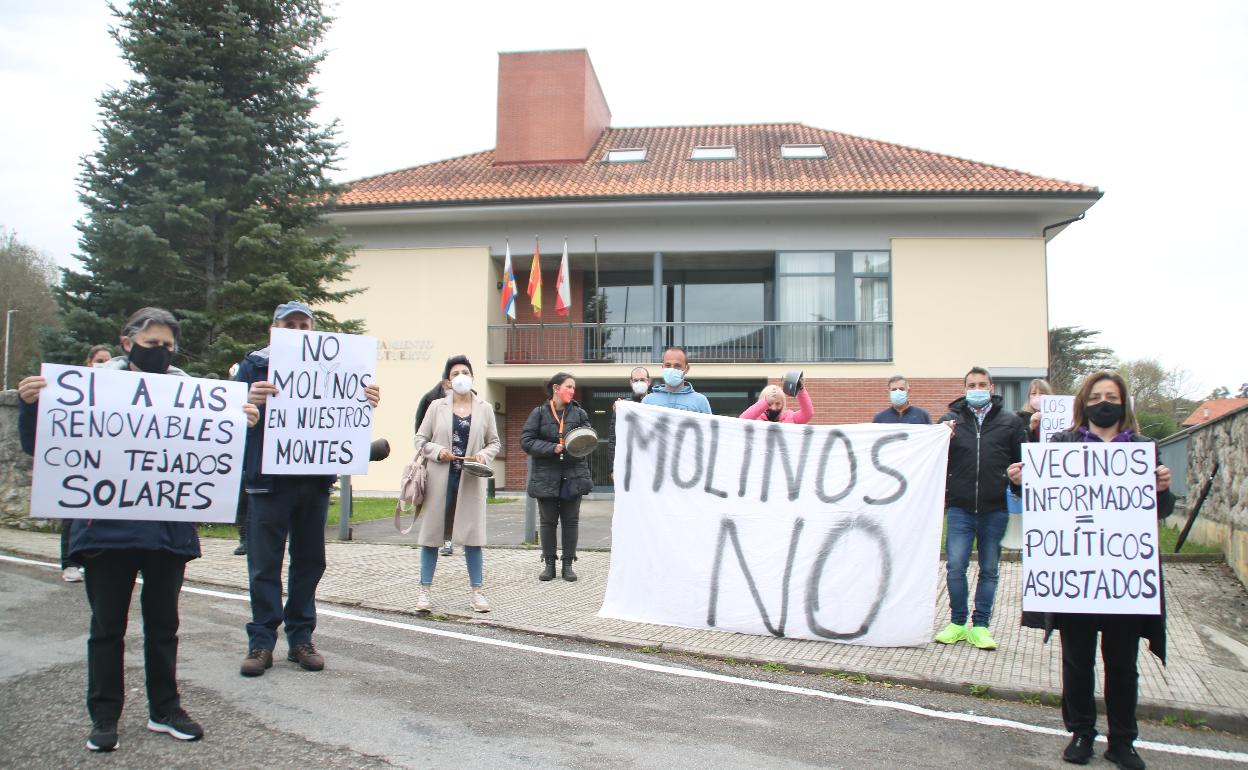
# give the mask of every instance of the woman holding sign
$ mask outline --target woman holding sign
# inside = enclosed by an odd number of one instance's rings
[[[427,612],[432,608],[431,588],[440,548],[448,540],[462,545],[471,587],[470,608],[477,612],[489,612],[491,608],[483,593],[483,547],[486,539],[487,479],[464,469],[465,463],[487,466],[502,449],[492,407],[473,393],[473,372],[469,360],[461,355],[448,360],[448,371],[452,392],[443,399],[433,402],[425,414],[415,438],[416,450],[428,462],[428,477],[425,497],[419,515],[418,541],[421,545],[420,583],[416,603],[416,611]]]
[[[1133,747],[1138,731],[1135,711],[1138,698],[1137,644],[1140,638],[1149,640],[1149,650],[1165,663],[1165,608],[1163,592],[1160,615],[1077,614],[1073,613],[1023,613],[1023,626],[1045,629],[1046,640],[1053,629],[1059,629],[1062,652],[1062,709],[1065,726],[1074,735],[1063,753],[1064,761],[1084,765],[1091,759],[1096,731],[1096,708],[1094,694],[1095,656],[1098,632],[1105,675],[1104,690],[1107,714],[1109,747],[1103,756],[1121,768],[1142,769],[1146,766]],[[1139,434],[1126,383],[1119,374],[1103,371],[1087,376],[1075,397],[1071,430],[1052,435],[1050,442],[1152,442],[1150,438]],[[1156,472],[1157,510],[1159,519],[1170,515],[1176,501],[1170,489],[1170,469],[1158,464]],[[1010,482],[1018,487],[1022,479],[1022,462],[1008,467]]]
[[[75,522],[71,533],[70,556],[86,565],[85,584],[91,615],[87,662],[88,676],[87,706],[93,725],[86,746],[91,751],[111,751],[118,746],[117,727],[124,701],[124,645],[132,593],[138,574],[144,576],[141,597],[144,634],[144,657],[149,713],[148,729],[186,741],[202,738],[203,730],[181,706],[176,678],[178,603],[186,562],[202,555],[195,523],[149,520],[94,519]],[[103,367],[151,374],[185,376],[184,372],[171,365],[180,338],[180,324],[169,311],[148,307],[135,312],[125,323],[121,338],[122,356],[112,359]],[[17,386],[22,405],[18,423],[24,450],[33,455],[40,394],[48,384],[44,377],[27,377]],[[246,424],[251,425],[258,420],[258,410],[249,404],[244,406]]]
[[[579,524],[579,510],[582,496],[593,489],[587,457],[575,457],[565,452],[565,438],[576,428],[590,426],[590,417],[574,399],[577,384],[570,374],[559,372],[546,383],[548,400],[532,410],[523,428],[520,441],[522,449],[533,458],[532,472],[528,482],[528,494],[537,499],[540,512],[540,537],[544,570],[538,578],[542,581],[551,581],[555,576],[556,548],[556,528],[561,526],[563,543],[562,578],[567,581],[578,580],[571,564],[575,561]]]
[[[1023,407],[1017,413],[1028,433],[1028,440],[1034,442],[1040,441],[1039,436],[1042,397],[1054,393],[1050,383],[1044,379],[1038,378],[1032,380],[1029,386],[1028,397]]]

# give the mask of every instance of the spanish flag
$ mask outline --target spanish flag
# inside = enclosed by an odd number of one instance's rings
[[[534,317],[541,318],[541,305],[542,279],[540,265],[540,241],[536,241],[534,253],[527,292],[532,306]]]

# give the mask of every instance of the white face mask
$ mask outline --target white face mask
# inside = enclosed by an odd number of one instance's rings
[[[455,376],[451,381],[452,390],[461,395],[469,393],[472,389],[473,380],[471,376],[465,373],[462,373]]]
[[[648,393],[649,389],[649,384],[644,381],[635,381],[631,383],[631,387],[634,394],[639,396]]]

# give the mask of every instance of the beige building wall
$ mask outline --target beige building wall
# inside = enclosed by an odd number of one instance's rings
[[[892,245],[894,352],[896,367],[912,377],[938,377],[959,376],[970,366],[1047,368],[1047,288],[1044,238],[893,238]]]
[[[343,286],[365,290],[332,309],[339,318],[363,318],[367,334],[379,340],[377,379],[382,391],[382,402],[375,414],[373,437],[389,439],[392,452],[388,460],[371,464],[369,474],[352,478],[356,492],[396,492],[404,465],[413,458],[414,416],[420,397],[440,379],[446,358],[462,352],[472,361],[477,379],[484,381],[486,354],[485,327],[501,318],[495,287],[498,276],[486,247],[463,248],[358,250],[353,258],[354,269]],[[502,388],[476,388],[487,402],[501,401]]]

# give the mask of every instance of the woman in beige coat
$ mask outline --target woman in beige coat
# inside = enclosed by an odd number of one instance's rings
[[[430,405],[417,432],[415,441],[417,452],[426,458],[428,470],[426,494],[419,515],[418,541],[421,546],[421,566],[416,611],[427,612],[432,608],[431,587],[440,547],[448,539],[463,546],[471,587],[471,608],[478,612],[490,612],[490,606],[483,593],[483,547],[486,539],[487,484],[484,478],[462,472],[462,458],[470,458],[487,465],[499,453],[501,445],[492,408],[472,392],[472,367],[466,356],[455,356],[448,363],[452,393]]]

